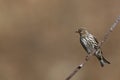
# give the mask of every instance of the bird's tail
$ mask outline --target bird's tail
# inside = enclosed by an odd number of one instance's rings
[[[104,64],[107,64],[105,63],[110,64],[109,60],[108,62],[102,55],[102,58],[99,58],[99,60],[102,68],[103,66],[104,68]]]

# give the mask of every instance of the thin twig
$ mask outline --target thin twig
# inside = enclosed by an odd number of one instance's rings
[[[75,68],[73,72],[66,78],[66,80],[70,80],[73,76],[74,75],[84,66],[85,62],[79,65],[79,66]]]
[[[101,47],[103,44],[108,38],[108,37],[110,34],[114,29],[116,27],[120,20],[120,16],[118,16],[118,17],[113,24],[109,29],[104,36],[103,40],[99,43],[99,47]],[[69,80],[82,68],[92,55],[94,55],[95,51],[92,52],[92,53],[86,56],[85,61],[74,69],[74,71],[64,80]]]
[[[89,61],[90,56],[92,56],[95,52],[94,50],[94,52],[86,56],[85,61],[75,68],[74,71],[64,80],[70,80],[80,69],[84,66],[87,61]]]
[[[85,61],[75,68],[74,71],[64,80],[70,80],[80,69],[84,66],[87,61],[89,61],[90,56],[94,55],[92,54],[90,54],[86,56]]]
[[[120,20],[120,16],[119,15],[113,24],[105,34],[103,39],[100,43],[99,46],[103,46],[102,45],[108,38],[110,34],[114,29],[116,27]]]

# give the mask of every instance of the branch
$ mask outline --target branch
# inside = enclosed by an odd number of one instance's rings
[[[103,46],[102,45],[108,38],[108,37],[110,34],[118,24],[120,20],[120,16],[119,15],[113,24],[105,34],[103,39],[100,43],[99,46]]]
[[[75,68],[74,71],[64,80],[70,80],[80,69],[84,66],[87,61],[89,61],[90,56],[92,56],[93,55],[95,51],[92,51],[94,52],[86,56],[85,61]]]
[[[99,47],[101,47],[103,44],[108,38],[108,37],[110,34],[118,24],[120,20],[120,16],[118,16],[118,17],[113,24],[105,34],[103,40],[99,43]],[[90,54],[86,56],[85,61],[74,69],[74,71],[64,80],[69,80],[82,68],[92,55],[94,55],[94,53],[96,51],[92,51],[94,52]]]
[[[70,80],[79,70],[83,67],[85,63],[80,64],[78,67],[77,66],[74,70],[65,80]]]

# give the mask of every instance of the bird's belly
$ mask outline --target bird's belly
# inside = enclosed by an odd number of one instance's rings
[[[94,50],[93,46],[88,44],[89,45],[85,45],[88,47],[87,50],[88,53],[92,53]]]
[[[84,41],[87,51],[88,54],[94,52],[95,49],[94,48],[95,46],[89,38],[89,40],[85,39]]]

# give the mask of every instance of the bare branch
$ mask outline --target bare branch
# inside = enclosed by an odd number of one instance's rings
[[[85,63],[80,64],[78,67],[77,66],[74,70],[65,80],[70,80],[79,70],[83,67]]]
[[[104,36],[103,40],[99,43],[99,47],[101,47],[103,43],[107,40],[110,34],[118,24],[120,20],[120,16],[118,16],[118,17],[113,24],[109,29]],[[85,61],[74,69],[74,71],[64,80],[69,80],[82,68],[92,55],[94,55],[95,51],[92,52],[92,53],[86,56]]]
[[[87,61],[89,61],[90,56],[92,56],[93,55],[95,51],[94,52],[86,56],[85,61],[75,68],[74,71],[64,80],[70,80],[80,69],[84,66]]]
[[[120,16],[118,16],[118,17],[113,24],[105,34],[103,39],[100,43],[99,46],[103,46],[102,45],[108,38],[110,34],[114,29],[116,27],[120,20]]]

